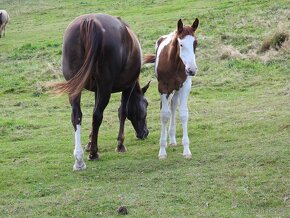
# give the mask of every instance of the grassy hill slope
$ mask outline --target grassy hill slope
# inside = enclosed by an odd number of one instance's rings
[[[137,1],[53,0],[49,1],[39,0],[1,0],[0,7],[10,14],[11,20],[6,29],[6,37],[0,40],[0,217],[93,217],[97,216],[114,217],[119,206],[126,205],[130,217],[287,217],[289,213],[289,156],[290,134],[290,49],[289,40],[277,47],[275,35],[289,34],[290,0],[266,1],[231,1],[227,0],[217,1],[167,0]],[[185,24],[191,24],[196,16],[201,20],[198,32],[197,62],[199,69],[198,75],[194,78],[189,103],[190,112],[189,131],[190,145],[193,156],[191,160],[183,160],[181,141],[182,133],[181,124],[177,126],[178,147],[169,147],[167,160],[158,161],[160,129],[159,114],[159,97],[153,66],[142,68],[141,83],[144,84],[153,78],[153,82],[147,93],[149,103],[148,114],[149,137],[143,141],[137,140],[130,122],[126,124],[125,141],[128,151],[124,154],[115,153],[118,124],[117,112],[120,101],[120,94],[113,94],[104,116],[99,138],[100,160],[95,162],[86,161],[87,170],[80,172],[72,172],[73,161],[74,134],[70,119],[71,110],[66,96],[56,97],[49,94],[43,84],[48,81],[58,81],[63,79],[60,69],[62,39],[65,28],[76,16],[87,13],[107,13],[121,17],[128,22],[140,40],[144,54],[154,52],[154,43],[157,38],[174,30],[178,19],[182,18]],[[82,143],[86,144],[90,131],[93,102],[93,93],[84,91],[82,99],[83,120],[82,127]],[[268,42],[270,47],[262,53],[261,48]]]

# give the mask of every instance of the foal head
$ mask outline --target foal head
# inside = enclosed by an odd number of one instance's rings
[[[195,36],[195,32],[198,27],[199,23],[199,19],[198,21],[197,17],[191,26],[183,26],[182,20],[180,19],[177,24],[177,28],[176,35],[178,44],[179,56],[185,66],[185,70],[186,74],[190,76],[194,76],[195,75],[197,71],[197,67],[195,59],[195,51],[197,43],[197,40]]]
[[[137,83],[132,91],[131,95],[129,98],[127,105],[127,117],[131,122],[135,130],[137,138],[142,139],[146,138],[149,133],[148,129],[147,128],[147,121],[146,123],[147,111],[148,103],[144,95],[147,90],[149,86],[150,82],[148,84],[141,89],[139,86],[139,83]]]

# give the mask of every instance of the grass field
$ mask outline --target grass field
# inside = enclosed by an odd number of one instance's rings
[[[271,0],[219,0],[196,1],[190,0],[142,0],[138,1],[56,0],[0,0],[0,7],[10,14],[11,20],[6,29],[6,37],[0,40],[0,217],[117,217],[117,208],[122,205],[128,208],[128,217],[289,217],[290,133],[290,50],[289,39],[280,47],[272,45],[269,50],[259,52],[264,40],[272,42],[276,33],[283,32],[289,37],[290,21],[290,0]],[[159,111],[159,97],[153,66],[142,69],[141,80],[142,86],[153,77],[153,82],[146,94],[149,102],[148,113],[149,137],[145,140],[137,140],[130,122],[126,123],[125,144],[128,150],[124,155],[116,153],[118,126],[117,112],[120,101],[120,94],[113,94],[104,116],[99,138],[100,160],[93,162],[86,161],[87,170],[73,173],[74,132],[70,119],[71,109],[66,96],[56,97],[48,93],[43,82],[64,80],[60,71],[62,39],[65,28],[78,15],[97,12],[120,16],[127,21],[140,40],[144,54],[154,52],[154,43],[157,38],[174,30],[178,19],[182,17],[185,24],[190,24],[197,16],[200,21],[197,54],[198,75],[194,78],[189,103],[190,112],[189,133],[192,160],[183,159],[181,142],[182,132],[181,125],[177,126],[178,147],[168,147],[168,158],[163,161],[158,160],[160,130]],[[83,118],[82,129],[82,143],[87,142],[90,131],[94,97],[92,93],[84,91],[82,101]]]

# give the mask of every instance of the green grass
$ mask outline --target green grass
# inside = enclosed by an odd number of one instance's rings
[[[289,217],[289,196],[290,96],[290,59],[289,44],[279,51],[251,56],[247,53],[250,48],[258,51],[264,39],[275,34],[281,28],[289,32],[290,0],[268,1],[228,1],[195,1],[189,0],[167,1],[163,0],[141,1],[86,1],[2,0],[0,7],[7,10],[12,18],[6,29],[6,37],[0,39],[0,208],[0,217],[116,217],[118,206],[125,205],[129,211],[128,217]],[[168,147],[168,158],[162,162],[158,160],[160,130],[159,113],[159,97],[153,66],[142,69],[141,82],[144,86],[153,77],[153,82],[146,94],[149,102],[148,115],[148,126],[150,133],[145,141],[136,140],[132,125],[127,121],[125,132],[125,144],[128,150],[124,155],[116,153],[118,126],[117,112],[120,101],[120,94],[113,94],[104,116],[99,138],[100,160],[95,162],[86,161],[87,169],[81,172],[72,172],[73,161],[74,134],[70,119],[71,110],[66,96],[56,97],[48,93],[42,83],[63,80],[60,70],[62,39],[66,27],[79,14],[101,12],[119,16],[128,22],[141,41],[144,54],[154,52],[154,43],[157,38],[174,30],[178,19],[183,18],[185,24],[191,24],[196,16],[201,20],[198,32],[197,62],[199,69],[198,75],[194,78],[189,102],[190,114],[189,129],[190,145],[193,156],[191,160],[183,160],[181,143],[182,133],[180,122],[177,127],[178,147]],[[83,120],[82,127],[82,143],[87,142],[90,131],[94,94],[84,91],[82,99]],[[222,46],[231,46],[243,54],[242,58],[231,56],[221,60]]]

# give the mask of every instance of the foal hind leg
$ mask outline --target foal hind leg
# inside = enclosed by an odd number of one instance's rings
[[[159,159],[166,159],[167,155],[166,151],[167,143],[167,131],[166,127],[168,122],[170,118],[170,111],[168,103],[168,99],[166,94],[162,94],[161,97],[161,106],[160,117],[162,126],[160,140],[160,145],[159,156],[158,154]]]
[[[183,154],[184,158],[191,158],[192,156],[191,152],[189,148],[188,126],[188,118],[189,118],[187,102],[191,87],[191,77],[188,77],[186,81],[184,82],[183,86],[180,90],[180,109],[179,113],[181,122],[182,123],[183,133],[182,143],[183,145]]]
[[[86,168],[85,161],[84,163],[83,156],[83,150],[81,144],[81,128],[82,114],[80,106],[80,95],[75,98],[74,99],[70,98],[70,101],[72,108],[71,120],[75,130],[75,147],[74,151],[75,163],[73,167],[73,170],[82,170]]]

